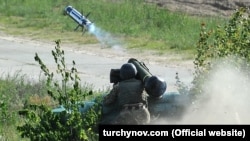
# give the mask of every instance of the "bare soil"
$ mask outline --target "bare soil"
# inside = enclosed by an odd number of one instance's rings
[[[171,11],[177,11],[182,12],[193,15],[204,16],[220,16],[227,17],[231,15],[234,11],[240,7],[250,7],[250,1],[248,0],[146,0],[146,2],[154,4],[156,4],[161,7],[165,8]]]

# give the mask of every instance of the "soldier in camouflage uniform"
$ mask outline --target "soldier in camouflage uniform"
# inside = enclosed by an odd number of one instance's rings
[[[113,88],[110,92],[104,99],[103,103],[105,104],[103,105],[110,105],[116,102],[118,102],[118,104],[120,111],[119,115],[115,118],[112,124],[133,124],[138,125],[145,124],[149,123],[150,119],[150,116],[147,105],[147,95],[144,90],[144,87],[142,81],[135,78],[135,77],[137,73],[136,67],[131,63],[127,63],[123,65],[122,66],[120,70],[120,77],[122,80],[113,86]]]

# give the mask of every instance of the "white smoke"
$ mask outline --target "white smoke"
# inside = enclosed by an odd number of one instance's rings
[[[96,26],[94,25],[96,24],[91,24],[89,28],[89,32],[92,34],[96,36],[96,37],[103,47],[111,47],[111,48],[116,50],[123,51],[124,49],[122,45],[121,46],[121,41],[117,38],[116,38],[109,33]]]
[[[181,123],[190,124],[250,124],[250,108],[249,110],[250,102],[250,83],[248,78],[245,69],[244,72],[234,65],[233,66],[232,60],[224,60],[217,63],[216,67],[210,72],[210,76],[208,80],[203,84],[204,94],[202,94],[198,101],[194,103],[184,117]]]

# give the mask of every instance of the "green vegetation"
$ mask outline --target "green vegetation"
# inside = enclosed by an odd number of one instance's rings
[[[21,138],[18,133],[16,129],[16,125],[17,126],[23,121],[21,120],[19,115],[18,114],[18,110],[19,110],[23,107],[24,103],[28,102],[37,103],[44,102],[50,105],[54,104],[46,94],[45,84],[42,80],[38,83],[29,81],[26,79],[26,75],[21,75],[18,71],[14,76],[10,76],[10,75],[3,77],[1,77],[0,84],[0,140],[4,140],[10,141],[21,140]]]
[[[250,66],[250,13],[249,9],[241,8],[232,15],[227,24],[223,26],[218,26],[215,30],[210,30],[206,29],[206,25],[202,23],[201,28],[200,37],[197,44],[196,48],[197,52],[194,62],[195,68],[195,77],[193,81],[194,86],[190,91],[195,95],[199,94],[203,94],[202,87],[203,83],[209,79],[209,75],[212,71],[211,70],[216,67],[218,61],[224,60],[223,63],[226,64],[230,63],[234,68],[236,70],[245,74],[245,77],[249,82],[250,78],[250,72],[249,74]]]
[[[24,110],[20,110],[19,114],[25,118],[23,125],[18,126],[17,129],[21,134],[22,137],[30,138],[30,140],[71,140],[75,141],[88,140],[91,138],[97,140],[97,136],[93,133],[97,128],[97,124],[100,117],[100,106],[98,106],[98,101],[94,106],[95,110],[91,110],[86,114],[82,115],[79,108],[85,105],[79,101],[86,101],[86,97],[93,94],[92,90],[88,90],[87,88],[82,89],[81,87],[80,78],[78,77],[77,70],[74,66],[75,66],[75,62],[73,61],[73,66],[69,70],[65,64],[64,51],[60,47],[60,41],[56,41],[56,46],[52,53],[54,60],[57,64],[57,72],[61,77],[61,81],[54,80],[54,72],[50,72],[50,71],[39,57],[38,53],[35,55],[35,59],[39,64],[42,70],[47,78],[46,80],[47,92],[48,96],[59,105],[63,105],[65,107],[65,111],[56,114],[52,112],[52,107],[47,104],[48,103],[34,104],[26,103],[24,106]]]
[[[80,33],[73,32],[73,30],[77,24],[67,16],[63,16],[63,10],[67,5],[71,5],[79,11],[84,13],[85,15],[89,12],[91,13],[88,18],[103,30],[109,32],[125,41],[129,48],[151,49],[161,52],[171,51],[172,52],[184,52],[187,50],[193,54],[194,49],[194,45],[199,37],[199,27],[202,22],[206,23],[208,28],[214,28],[219,24],[223,23],[224,19],[213,17],[195,17],[189,16],[183,13],[173,13],[165,9],[163,9],[155,5],[147,4],[142,0],[120,0],[116,1],[110,0],[86,0],[82,1],[78,0],[73,1],[55,0],[54,1],[46,0],[41,1],[37,0],[28,1],[28,0],[4,0],[0,2],[0,23],[2,23],[4,27],[4,31],[12,34],[23,35],[37,39],[60,39],[64,42],[89,43],[96,43],[98,42],[94,36],[86,33],[83,38]]]
[[[31,38],[49,40],[60,39],[67,42],[88,43],[96,43],[97,41],[93,35],[85,34],[83,38],[80,33],[72,32],[76,25],[69,17],[62,15],[62,10],[69,4],[85,12],[91,12],[90,19],[98,26],[111,33],[124,39],[129,44],[129,48],[153,49],[162,52],[174,51],[183,52],[190,51],[196,54],[194,60],[196,72],[196,76],[194,80],[194,85],[190,90],[186,90],[182,84],[180,85],[181,91],[190,92],[193,94],[203,94],[200,90],[200,85],[207,79],[206,76],[209,72],[214,60],[223,57],[236,56],[240,58],[236,64],[238,68],[242,69],[249,70],[250,52],[249,54],[250,40],[250,30],[249,11],[242,9],[234,14],[230,20],[224,25],[224,21],[216,18],[208,17],[198,18],[179,13],[172,13],[164,9],[151,5],[144,4],[142,0],[135,1],[133,0],[116,1],[108,0],[75,0],[70,2],[63,0],[45,0],[41,1],[35,0],[2,0],[0,3],[0,21],[2,30],[11,34],[26,36]],[[39,64],[47,79],[39,82],[32,82],[25,80],[26,75],[20,76],[18,72],[15,76],[2,77],[0,81],[0,140],[28,140],[33,139],[46,140],[54,140],[72,138],[76,140],[96,139],[97,136],[92,132],[95,130],[95,123],[99,120],[100,116],[99,110],[91,110],[85,117],[76,112],[79,105],[74,103],[84,100],[92,96],[96,97],[100,93],[92,91],[89,87],[81,87],[77,74],[77,70],[74,66],[75,62],[72,62],[73,67],[68,71],[64,63],[64,52],[60,49],[58,41],[53,55],[58,68],[57,74],[50,72],[39,58],[38,54],[35,55],[35,59]],[[64,104],[67,109],[72,109],[74,114],[68,116],[68,120],[66,121],[61,118],[65,117],[66,113],[55,115],[51,114],[51,109],[60,104]],[[52,77],[56,74],[61,75],[62,81],[57,83]],[[246,64],[240,64],[241,60],[246,60]],[[200,28],[201,23],[205,23]],[[73,127],[78,131],[73,131]]]
[[[98,136],[96,135],[97,123],[100,118],[100,112],[101,108],[99,104],[100,102],[98,97],[101,92],[95,92],[89,87],[81,84],[81,81],[78,75],[77,69],[74,67],[76,62],[72,61],[72,66],[70,69],[65,64],[64,52],[60,47],[60,41],[56,41],[55,50],[52,50],[52,54],[56,63],[57,68],[56,72],[51,72],[46,66],[40,58],[38,54],[35,54],[35,59],[39,64],[42,71],[46,78],[37,83],[27,81],[24,76],[17,75],[13,77],[8,76],[1,79],[0,84],[0,140],[73,140],[79,141],[82,140],[97,140]],[[83,115],[79,112],[79,108],[84,107],[84,103],[79,102],[94,99],[95,104],[87,113]],[[60,105],[64,105],[65,111],[57,114],[52,114],[52,109],[57,107]],[[55,79],[56,74],[60,76],[59,80]]]

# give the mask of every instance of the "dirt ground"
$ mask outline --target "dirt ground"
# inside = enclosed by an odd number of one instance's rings
[[[234,11],[236,9],[242,6],[250,8],[250,1],[248,0],[146,0],[146,2],[151,3],[155,3],[159,6],[165,8],[166,8],[171,11],[175,11],[184,12],[188,14],[202,16],[221,16],[226,17],[231,15]]]

